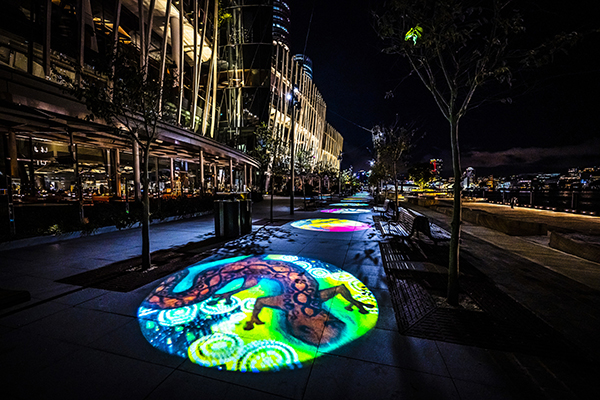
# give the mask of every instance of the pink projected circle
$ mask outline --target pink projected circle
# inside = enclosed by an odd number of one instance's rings
[[[370,228],[370,224],[363,223],[358,221],[332,218],[326,219],[310,219],[295,221],[291,225],[296,228],[315,231],[342,232],[349,232],[365,230]]]

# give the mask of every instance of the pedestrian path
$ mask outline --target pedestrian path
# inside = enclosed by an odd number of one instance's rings
[[[476,399],[585,398],[559,381],[539,381],[548,375],[541,374],[534,379],[523,370],[523,359],[510,352],[402,335],[399,330],[382,261],[379,233],[373,227],[373,213],[333,214],[318,211],[289,213],[289,199],[279,198],[274,201],[274,217],[279,220],[330,220],[301,224],[326,231],[295,228],[290,222],[276,226],[262,225],[270,216],[269,199],[254,205],[254,221],[262,221],[261,225],[255,225],[253,234],[210,249],[202,261],[208,262],[248,254],[277,254],[328,263],[352,275],[366,286],[376,300],[378,313],[375,327],[342,347],[315,346],[314,354],[319,355],[298,369],[268,373],[238,373],[203,367],[184,358],[161,351],[149,342],[138,317],[140,306],[162,279],[127,292],[80,286],[56,281],[138,256],[142,244],[137,229],[0,252],[0,279],[6,288],[28,290],[32,297],[31,301],[0,311],[0,360],[5,368],[0,376],[3,398],[16,399],[46,398],[157,399],[197,396],[209,399],[362,399],[367,398]],[[176,251],[186,244],[204,241],[214,234],[214,222],[211,216],[151,226],[152,249]],[[335,231],[336,218],[370,225],[367,229]],[[330,301],[344,301],[340,294]]]
[[[573,342],[584,352],[592,356],[596,361],[600,361],[600,345],[596,339],[600,326],[600,264],[571,255],[549,247],[547,236],[530,237],[511,236],[483,227],[464,222],[462,226],[462,248],[480,271],[490,278],[499,288]],[[583,221],[579,216],[560,215],[561,224],[569,225],[569,229],[587,231],[592,224],[600,223],[600,219],[590,221],[587,216]],[[424,208],[410,205],[448,228],[451,219],[447,215]],[[520,210],[521,214],[530,221],[548,220],[546,215],[533,210]],[[488,213],[497,209],[501,212],[506,211],[499,208],[485,208]]]

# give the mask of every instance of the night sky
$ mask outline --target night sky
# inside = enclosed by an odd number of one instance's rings
[[[407,61],[399,56],[382,54],[384,44],[375,33],[371,13],[384,2],[371,0],[289,0],[292,12],[292,53],[305,53],[312,59],[314,81],[327,103],[327,119],[344,137],[344,151],[343,168],[368,169],[368,160],[373,159],[370,129],[376,124],[391,125],[398,117],[401,124],[414,124],[425,134],[412,153],[410,162],[428,161],[431,157],[444,159],[444,176],[451,175],[449,125],[418,78],[411,74]],[[509,93],[513,104],[491,103],[470,111],[460,122],[460,141],[463,169],[474,166],[478,176],[506,176],[517,173],[566,172],[568,168],[600,166],[600,33],[590,36],[566,54],[558,56],[551,66],[516,78],[515,86],[521,88]],[[552,33],[578,31],[600,26],[596,10],[589,8],[593,1],[522,0],[514,2],[525,9],[526,40],[534,40]],[[388,91],[393,91],[393,99],[384,98]]]

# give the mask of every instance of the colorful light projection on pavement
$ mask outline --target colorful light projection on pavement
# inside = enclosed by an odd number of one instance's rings
[[[367,203],[353,203],[347,202],[345,203],[336,203],[330,204],[330,206],[337,207],[366,207],[370,205]]]
[[[342,202],[364,202],[365,200],[365,198],[351,197],[353,198],[346,198],[342,199]]]
[[[355,214],[368,213],[371,211],[369,210],[364,209],[348,208],[337,208],[333,209],[324,209],[319,211],[325,213],[340,214]]]
[[[351,274],[321,261],[296,256],[276,255],[238,257],[194,265],[167,278],[144,300],[138,310],[138,319],[143,335],[151,345],[164,352],[186,358],[199,365],[224,370],[246,372],[276,371],[299,368],[324,353],[338,348],[362,336],[374,327],[378,318],[377,302],[370,290]]]
[[[292,226],[301,229],[316,231],[341,232],[349,232],[369,229],[371,225],[362,222],[351,220],[331,218],[326,219],[308,219],[296,221],[290,224]]]

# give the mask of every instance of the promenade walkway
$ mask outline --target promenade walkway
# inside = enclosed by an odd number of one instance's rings
[[[557,271],[540,261],[548,252],[538,238],[528,239],[510,237],[474,226],[464,225],[463,247],[466,260],[558,332],[578,350],[589,353],[582,356],[575,354],[567,360],[553,354],[530,354],[404,335],[400,331],[387,277],[383,267],[380,243],[386,243],[374,226],[373,213],[342,214],[338,217],[372,225],[368,230],[343,232],[316,232],[290,227],[291,220],[332,217],[317,211],[296,211],[292,217],[289,213],[289,199],[277,198],[275,203],[273,227],[262,225],[269,214],[269,200],[254,204],[254,233],[230,242],[215,242],[213,216],[208,216],[151,226],[152,251],[164,250],[157,258],[166,265],[187,265],[185,260],[216,260],[250,252],[298,256],[324,261],[352,274],[369,288],[377,301],[379,316],[374,329],[351,343],[331,351],[319,346],[315,351],[317,358],[297,370],[256,374],[223,371],[202,367],[186,359],[164,353],[151,346],[142,334],[137,316],[139,306],[162,279],[157,279],[133,290],[121,291],[59,282],[87,271],[93,271],[137,257],[141,248],[139,228],[0,252],[0,284],[3,288],[30,291],[32,300],[0,311],[0,361],[3,367],[0,376],[2,398],[13,399],[173,399],[192,396],[207,399],[477,399],[596,398],[597,392],[597,350],[598,290]],[[449,220],[443,214],[419,208],[444,228]],[[577,269],[578,260],[561,253],[552,258],[565,258],[564,269]],[[431,257],[432,268],[443,271],[443,263]],[[598,272],[588,264],[590,283]],[[540,253],[518,247],[515,243],[532,246]],[[296,208],[302,207],[302,201],[297,199]],[[422,250],[431,249],[425,241]],[[173,263],[164,260],[173,256]]]
[[[463,249],[479,270],[492,279],[498,287],[547,323],[574,343],[584,352],[600,362],[600,344],[596,339],[600,329],[600,264],[549,247],[549,236],[511,236],[476,225],[464,222],[462,227],[463,237]],[[594,217],[517,207],[513,209],[507,206],[479,203],[464,203],[465,207],[483,211],[496,215],[532,222],[544,223],[548,225],[550,230],[555,229],[600,236],[600,217]],[[435,220],[442,226],[449,230],[450,216],[421,207],[411,206]]]

